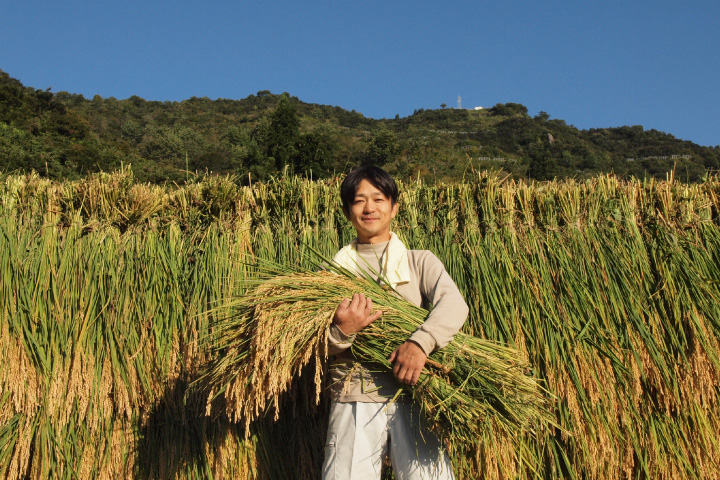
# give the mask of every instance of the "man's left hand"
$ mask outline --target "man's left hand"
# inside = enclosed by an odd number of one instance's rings
[[[427,356],[421,347],[416,343],[412,341],[407,341],[394,350],[388,359],[393,366],[393,373],[400,382],[410,385],[415,385],[425,364]]]

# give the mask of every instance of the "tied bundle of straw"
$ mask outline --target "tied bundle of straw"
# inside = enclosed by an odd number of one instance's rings
[[[224,394],[226,411],[232,420],[245,422],[247,433],[251,422],[264,415],[269,407],[274,407],[277,419],[280,397],[289,390],[294,378],[302,373],[307,365],[314,363],[315,402],[320,400],[327,361],[328,328],[340,302],[358,292],[364,292],[383,313],[381,318],[358,333],[351,349],[360,362],[373,364],[391,372],[392,367],[388,361],[391,352],[406,340],[427,317],[428,311],[410,303],[395,292],[345,270],[331,267],[332,271],[303,272],[265,269],[260,279],[243,296],[232,301],[233,315],[219,322],[214,341],[217,359],[202,381],[212,390],[210,401]],[[545,425],[553,424],[547,393],[529,373],[530,367],[517,350],[459,332],[450,344],[429,356],[424,371],[415,387],[399,384],[397,388],[419,405],[430,429],[448,444],[472,447],[487,433],[500,430],[512,434],[532,434]]]

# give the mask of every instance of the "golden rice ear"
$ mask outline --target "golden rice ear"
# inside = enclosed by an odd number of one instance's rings
[[[357,291],[364,292],[383,312],[383,317],[358,333],[352,347],[353,353],[365,364],[390,373],[391,367],[387,360],[388,353],[407,339],[424,321],[428,312],[367,279],[357,278],[349,272],[345,275],[323,271],[291,273],[273,276],[247,291],[236,303],[236,314],[228,318],[221,331],[232,333],[237,329],[248,332],[248,338],[237,337],[239,348],[229,350],[235,358],[225,356],[208,375],[213,390],[224,390],[228,415],[244,422],[246,435],[250,434],[251,423],[273,411],[273,417],[278,420],[284,396],[293,394],[290,388],[308,365],[314,362],[315,403],[319,402],[326,357],[327,333],[337,304]],[[547,394],[534,378],[527,375],[527,359],[514,349],[459,333],[455,339],[438,354],[431,355],[417,388],[407,387],[406,396],[418,404],[431,429],[444,441],[459,443],[472,451],[479,440],[489,434],[514,438],[529,427],[544,428],[555,424]],[[220,336],[216,339],[224,345],[230,344]]]
[[[230,313],[232,300],[251,287],[258,270],[247,254],[312,269],[313,249],[330,256],[353,235],[340,212],[337,179],[317,183],[292,176],[240,187],[230,178],[197,178],[184,185],[141,185],[125,166],[121,172],[96,174],[80,181],[51,181],[37,173],[0,175],[0,478],[134,478],[206,478],[273,478],[267,465],[298,460],[285,438],[269,436],[253,424],[247,442],[241,409],[231,423],[216,389],[207,416],[200,392],[184,389],[229,349],[210,350],[221,318]],[[503,172],[467,171],[464,184],[410,182],[401,187],[402,206],[395,221],[408,246],[433,250],[465,295],[472,312],[465,332],[513,345],[528,364],[523,368],[554,395],[558,427],[535,428],[516,436],[489,420],[476,452],[466,453],[462,443],[449,444],[458,478],[716,478],[720,455],[717,433],[720,428],[718,346],[720,176],[711,173],[699,184],[608,175],[555,182],[525,182]],[[282,433],[290,438],[300,432],[322,444],[321,428],[299,414]],[[321,452],[309,448],[304,467],[322,463]],[[275,478],[318,478],[289,469]],[[423,385],[453,373],[439,368]],[[315,399],[315,384],[295,397]],[[249,331],[221,334],[239,342]],[[232,384],[238,398],[245,394],[244,384]],[[315,381],[311,364],[301,380]]]

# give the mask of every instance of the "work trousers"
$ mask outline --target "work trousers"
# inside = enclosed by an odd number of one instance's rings
[[[422,425],[418,409],[410,404],[399,402],[374,403],[354,402],[343,403],[333,402],[330,413],[323,468],[323,480],[357,480],[380,479],[384,458],[389,454],[396,480],[452,480],[454,477],[449,459],[434,435]]]

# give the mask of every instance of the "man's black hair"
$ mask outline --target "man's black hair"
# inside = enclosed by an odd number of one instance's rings
[[[354,200],[358,187],[363,180],[367,180],[381,192],[390,199],[393,205],[397,203],[398,197],[398,188],[396,183],[392,176],[382,169],[376,166],[362,166],[352,171],[347,175],[342,184],[340,190],[343,211],[348,214],[350,205]]]

